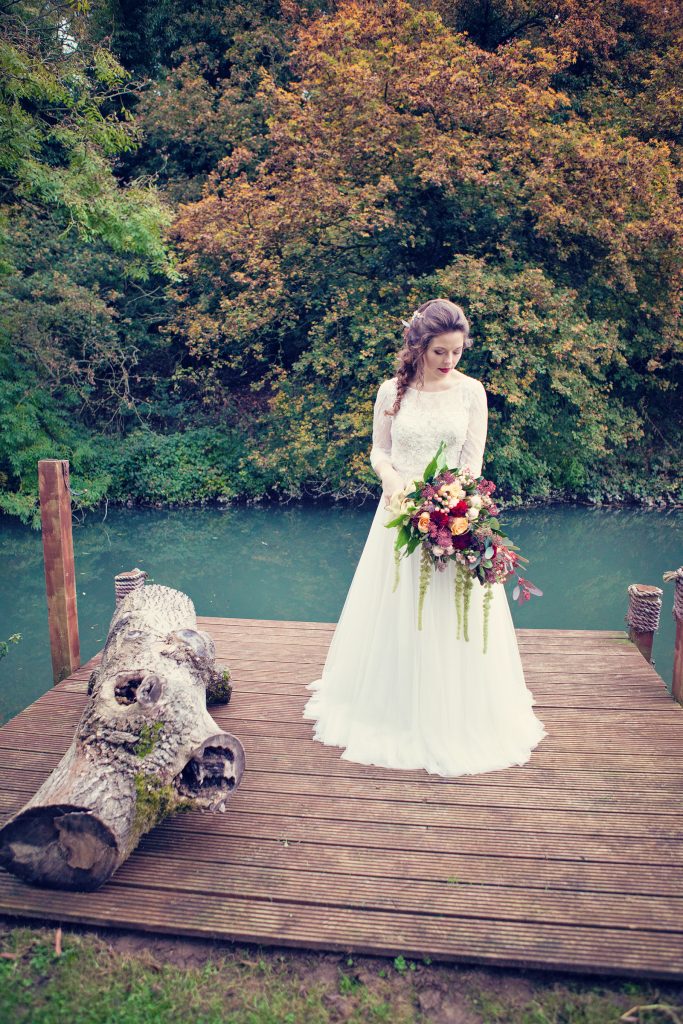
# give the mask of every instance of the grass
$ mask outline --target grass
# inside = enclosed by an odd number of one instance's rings
[[[616,979],[586,979],[535,972],[492,970],[466,965],[441,965],[399,956],[392,959],[267,950],[225,945],[213,947],[137,935],[132,944],[124,936],[69,932],[57,943],[55,929],[6,926],[0,940],[0,1021],[4,1024],[231,1024],[418,1024],[442,1024],[455,1020],[475,1024],[615,1024],[632,1008],[631,1024],[683,1024],[683,986]]]

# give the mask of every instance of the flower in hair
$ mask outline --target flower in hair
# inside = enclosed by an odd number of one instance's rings
[[[402,319],[402,324],[406,327],[411,327],[418,319],[422,319],[424,314],[416,310],[415,310],[413,314],[410,323]]]

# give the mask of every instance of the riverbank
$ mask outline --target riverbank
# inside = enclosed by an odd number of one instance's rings
[[[394,959],[189,940],[145,934],[83,929],[34,928],[4,919],[0,941],[0,1014],[10,1024],[147,1024],[162,1020],[166,1024],[317,1024],[386,1022],[390,1024],[613,1024],[622,1020],[637,1024],[671,1024],[683,1018],[683,984],[622,978],[437,963],[398,956]]]
[[[208,498],[184,501],[148,501],[127,499],[118,501],[103,501],[83,509],[85,513],[105,516],[110,508],[173,510],[195,508],[223,509],[227,507],[265,507],[286,508],[297,507],[344,508],[355,509],[366,508],[379,500],[380,490],[368,490],[353,497],[345,494],[320,496],[304,491],[297,495],[267,495]],[[593,499],[558,492],[547,496],[526,498],[515,496],[500,500],[503,510],[502,519],[507,508],[522,511],[528,509],[577,506],[596,509],[627,509],[673,511],[683,511],[683,499],[675,496],[611,497],[605,500]]]
[[[187,464],[179,468],[176,464],[150,458],[148,462],[138,464],[133,459],[124,472],[119,465],[116,473],[108,466],[97,479],[70,467],[74,516],[81,519],[90,514],[106,517],[110,509],[147,509],[170,510],[196,508],[308,506],[362,508],[378,501],[381,490],[370,470],[364,479],[346,480],[342,486],[324,479],[316,483],[294,480],[286,484],[270,475],[249,474],[241,467]],[[595,486],[574,490],[545,486],[537,495],[499,482],[497,496],[503,510],[542,508],[577,505],[588,508],[683,510],[683,484],[675,481],[630,481],[634,486],[599,479]],[[36,484],[33,494],[30,487],[20,495],[0,491],[0,511],[38,530],[41,526]]]

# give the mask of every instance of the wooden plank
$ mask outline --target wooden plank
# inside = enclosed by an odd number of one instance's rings
[[[666,696],[662,702],[658,702],[656,715],[633,708],[602,707],[599,716],[587,715],[582,708],[564,704],[556,708],[545,704],[544,722],[552,727],[552,736],[543,738],[545,743],[555,735],[571,735],[576,732],[584,734],[608,732],[610,738],[628,745],[631,749],[639,736],[650,746],[653,739],[670,739],[677,743],[683,740],[683,708]],[[312,722],[302,717],[304,707],[312,692],[300,686],[285,693],[272,692],[256,685],[240,688],[235,681],[232,700],[228,706],[217,706],[214,710],[215,715],[224,719],[238,720],[268,717],[274,722],[301,725],[310,733]],[[8,730],[21,727],[26,723],[52,722],[58,730],[62,722],[64,728],[70,728],[84,708],[87,699],[84,692],[65,701],[62,694],[49,692],[3,727]],[[534,708],[537,712],[542,705],[535,701]]]
[[[675,934],[644,929],[619,929],[445,917],[438,913],[420,915],[379,911],[363,914],[361,929],[356,909],[330,907],[325,915],[314,905],[226,897],[218,900],[212,895],[185,893],[180,901],[176,891],[145,891],[144,898],[138,888],[113,886],[88,894],[51,892],[47,909],[44,892],[26,887],[0,874],[0,912],[15,913],[21,903],[21,916],[113,926],[123,920],[141,930],[183,935],[221,937],[240,942],[268,942],[276,935],[278,945],[422,958],[428,950],[437,958],[471,963],[551,969],[579,968],[588,973],[609,972],[626,976],[680,977],[683,958],[683,939]]]
[[[571,707],[588,711],[606,708],[622,708],[657,713],[659,707],[671,707],[672,697],[663,690],[661,695],[650,691],[631,691],[631,695],[609,691],[580,694],[567,689],[559,690],[555,687],[547,698],[535,684],[532,691],[536,699],[534,707],[540,711],[547,707]],[[301,684],[270,683],[235,677],[233,672],[232,680],[236,691],[256,693],[262,695],[271,694],[275,696],[290,693],[297,694],[301,692]],[[85,693],[86,681],[80,681],[66,685],[61,683],[63,693]]]
[[[120,886],[137,886],[143,889],[177,890],[179,877],[184,873],[183,892],[214,894],[220,898],[239,897],[316,904],[324,914],[328,907],[346,907],[369,911],[384,910],[423,914],[426,908],[436,908],[442,917],[491,918],[502,921],[539,922],[580,926],[593,917],[600,920],[601,926],[634,930],[644,927],[652,931],[678,932],[683,911],[683,897],[659,897],[574,890],[569,893],[533,888],[449,882],[446,878],[436,881],[411,879],[409,886],[403,879],[337,875],[318,871],[312,866],[303,872],[263,865],[239,864],[239,870],[217,872],[215,863],[192,859],[192,869],[188,872],[188,859],[177,858],[167,852],[163,856],[142,853],[134,856],[119,869],[112,885],[113,898]]]
[[[484,785],[467,785],[437,786],[433,782],[415,781],[394,782],[388,779],[351,778],[347,775],[311,774],[261,770],[250,766],[240,785],[241,792],[256,792],[273,794],[274,800],[279,793],[321,796],[331,795],[340,796],[349,801],[379,799],[448,807],[456,805],[555,810],[596,811],[603,813],[637,814],[642,812],[679,817],[683,814],[683,787],[678,786],[671,791],[636,792],[626,787],[623,793],[615,792],[613,788],[592,790],[542,786]],[[32,755],[6,767],[5,787],[8,792],[29,794],[36,791],[59,761],[57,756],[45,755],[50,761],[41,768]]]
[[[612,649],[601,649],[594,652],[572,649],[555,651],[545,650],[538,652],[520,650],[523,664],[533,659],[537,669],[561,671],[566,674],[576,670],[594,675],[602,674],[606,671],[619,673],[622,668],[638,667],[637,657],[642,662],[644,675],[648,674],[648,666],[636,652],[616,646]],[[286,665],[315,666],[324,664],[325,652],[319,645],[298,642],[268,645],[266,639],[255,636],[253,640],[244,637],[229,644],[222,644],[220,634],[216,633],[219,644],[219,656],[242,662],[252,661],[262,665],[265,653],[272,649],[278,664]]]
[[[355,800],[331,793],[303,792],[282,788],[277,792],[241,787],[230,799],[230,813],[259,813],[296,816],[303,818],[332,819],[337,823],[354,822],[405,825],[430,828],[437,837],[439,829],[447,830],[442,835],[443,848],[454,841],[449,834],[452,829],[471,829],[481,832],[506,829],[527,833],[533,832],[554,834],[641,837],[668,840],[683,839],[683,814],[668,815],[633,810],[626,814],[613,807],[609,811],[539,806],[528,808],[500,802],[490,805],[479,803],[444,803],[387,799],[381,794]],[[0,805],[3,809],[26,801],[34,791],[30,781],[25,781],[20,773],[7,776]]]
[[[616,737],[601,738],[599,730],[562,732],[558,730],[532,751],[529,763],[546,766],[557,762],[558,756],[567,763],[612,767],[621,761],[628,768],[646,767],[666,772],[683,772],[683,756],[678,738],[665,736],[656,742],[629,732],[623,741]],[[273,741],[279,746],[285,743],[292,757],[308,754],[312,742],[312,726],[309,722],[298,723],[233,717],[227,718],[215,714],[215,719],[220,726],[237,735],[248,753],[252,750],[272,749]],[[0,750],[30,744],[32,731],[29,723],[19,723],[0,736]],[[38,749],[48,752],[66,748],[68,739],[74,730],[54,727],[51,735],[37,740]],[[342,748],[324,746],[325,753],[318,756],[329,756],[329,751],[336,751],[335,757],[342,757]],[[629,753],[622,753],[624,744],[632,746]],[[609,758],[617,759],[610,766]],[[633,744],[628,743],[629,737],[633,737]]]
[[[653,712],[658,715],[662,711],[678,713],[679,706],[664,687],[653,690],[650,686],[631,687],[628,692],[615,692],[606,687],[585,687],[559,688],[550,683],[541,682],[533,684],[534,707],[572,708],[578,711],[587,708],[614,710]],[[259,699],[273,706],[279,701],[282,706],[302,707],[312,693],[303,683],[270,682],[259,678],[245,678],[233,672],[231,677],[233,685],[233,703],[246,696],[251,700]],[[61,708],[69,709],[70,705],[63,696],[66,692],[81,694],[83,708],[86,697],[86,681],[84,680],[69,688],[65,682],[41,698],[39,708],[49,707],[55,711]],[[46,699],[50,696],[56,698],[51,705]],[[71,705],[76,706],[77,702],[74,698]]]
[[[590,771],[617,770],[627,772],[643,771],[680,778],[683,771],[683,755],[655,751],[647,754],[612,751],[575,751],[564,749],[544,750],[540,747],[532,751],[530,761],[524,766],[529,772],[535,768],[592,772]],[[316,741],[282,737],[270,723],[239,723],[232,719],[221,719],[215,716],[220,725],[236,732],[243,743],[249,759],[256,754],[272,754],[280,757],[283,770],[287,770],[287,766],[297,767],[307,762],[312,757],[321,763],[338,762],[347,763],[340,748],[326,746]],[[36,751],[47,753],[63,753],[66,748],[65,737],[38,736],[33,738],[30,730],[10,735],[3,730],[0,734],[0,760],[12,754],[20,743],[33,743]],[[421,769],[415,771],[414,778],[427,778],[430,774]],[[510,772],[510,767],[486,774],[501,776],[500,772]],[[401,776],[409,777],[408,771],[401,771]]]
[[[260,835],[291,843],[303,839],[322,843],[390,850],[399,848],[405,851],[442,852],[455,848],[462,853],[478,854],[500,858],[525,856],[554,860],[587,860],[622,863],[636,863],[680,868],[683,863],[683,850],[679,839],[634,837],[625,842],[623,835],[563,833],[559,831],[520,831],[490,828],[484,831],[465,826],[457,830],[426,825],[362,822],[293,814],[258,812],[252,806],[238,810],[231,804],[230,812],[212,824],[189,812],[179,817],[172,823],[176,834],[219,834],[232,837]]]
[[[542,741],[546,749],[558,749],[558,744],[571,743],[573,749],[589,749],[598,742],[603,750],[611,749],[649,752],[653,750],[675,754],[683,750],[683,708],[680,714],[669,705],[655,715],[645,712],[602,709],[599,722],[593,721],[582,710],[577,712],[570,708],[544,708],[543,718],[548,734]],[[260,734],[272,735],[272,725],[279,736],[312,739],[314,723],[302,717],[305,700],[297,698],[287,702],[264,700],[249,700],[244,693],[235,693],[228,713],[223,709],[214,713],[217,721]],[[45,708],[28,717],[19,717],[7,725],[7,734],[19,734],[36,727],[49,726],[54,737],[72,734],[75,723],[73,716],[61,711]]]
[[[311,631],[316,632],[333,632],[336,626],[335,622],[315,622],[303,620],[255,619],[246,619],[230,617],[220,617],[203,615],[197,617],[199,627],[209,629],[213,635],[215,628],[219,626],[239,626],[243,629],[253,628],[257,629],[288,628],[295,632],[300,633]]]
[[[667,709],[659,712],[664,724],[657,727],[657,717],[645,712],[639,717],[637,712],[627,713],[603,710],[600,723],[583,729],[584,713],[573,719],[569,710],[536,707],[536,712],[541,713],[549,734],[543,739],[544,749],[555,751],[566,749],[577,752],[601,746],[602,751],[620,751],[626,746],[631,752],[669,754],[677,758],[683,747],[683,727],[667,718]],[[294,698],[284,701],[273,699],[263,700],[244,693],[233,695],[229,712],[215,713],[216,721],[225,727],[249,735],[277,735],[288,738],[312,741],[313,723],[302,717],[304,700]],[[30,716],[18,716],[7,727],[5,736],[13,736],[22,746],[30,743],[32,732],[37,729],[46,730],[56,739],[62,738],[67,746],[80,716],[74,715],[72,709],[46,707]],[[601,729],[614,730],[608,740],[602,741]],[[539,745],[532,756],[542,751]]]
[[[653,683],[636,675],[620,677],[618,686],[610,679],[580,675],[564,675],[558,678],[551,675],[534,675],[527,673],[525,678],[527,685],[536,699],[556,696],[564,701],[576,697],[597,697],[629,700],[641,697],[667,700],[670,706],[677,706],[661,679],[657,678]],[[234,662],[229,662],[231,677],[235,690],[242,689],[285,694],[292,693],[310,694],[306,688],[307,684],[320,677],[320,668],[313,672],[308,667],[279,670],[266,666],[249,665],[245,668]],[[60,691],[85,692],[90,672],[81,677],[75,676],[60,684]]]
[[[155,830],[144,837],[137,852],[162,857],[172,856],[186,860],[220,863],[225,870],[243,865],[285,868],[294,871],[315,870],[358,877],[400,878],[405,882],[415,879],[471,884],[567,891],[573,890],[681,897],[683,890],[683,868],[674,867],[663,873],[658,866],[579,860],[547,860],[543,858],[507,857],[503,861],[487,855],[456,850],[429,852],[412,851],[408,858],[403,850],[379,849],[318,843],[300,839],[295,842],[284,842],[273,838],[241,836],[236,841],[226,842],[225,837],[204,833],[199,841],[187,841],[168,828],[165,833]]]
[[[333,633],[337,624],[333,622],[313,622],[293,620],[269,620],[211,616],[202,615],[197,617],[199,627],[208,629],[213,633],[217,627],[236,628],[241,631],[255,630],[271,632],[273,630],[286,630],[298,633],[310,631]],[[602,640],[613,638],[629,640],[626,630],[563,629],[557,628],[539,628],[523,627],[514,629],[519,638],[526,639],[559,637],[564,638],[575,638],[581,641],[588,638],[595,638]]]
[[[649,805],[660,798],[666,807],[669,797],[675,802],[683,791],[683,774],[650,774],[637,771],[556,771],[525,767],[505,769],[504,784],[510,792],[532,792],[538,788],[556,793],[581,794],[608,794],[608,799],[628,805],[631,795]],[[339,760],[322,764],[314,753],[285,768],[279,755],[252,753],[245,778],[255,773],[262,773],[316,780],[327,790],[334,786],[361,780],[369,784],[393,782],[397,779],[395,771],[374,766],[365,766]],[[500,774],[496,772],[451,778],[429,777],[422,772],[400,772],[401,781],[397,785],[401,788],[416,783],[447,792],[450,787],[498,790],[503,784]],[[11,764],[5,762],[4,771],[30,771],[33,767],[46,775],[59,763],[62,753],[15,750],[11,754]]]
[[[231,799],[231,812],[278,814],[309,819],[332,820],[341,827],[347,822],[425,827],[446,846],[458,841],[453,831],[467,829],[479,832],[514,830],[518,834],[540,833],[575,837],[590,836],[619,836],[652,840],[679,841],[683,838],[683,816],[670,816],[636,812],[625,814],[615,811],[605,813],[547,808],[525,809],[502,804],[495,806],[425,804],[421,802],[392,801],[379,798],[351,801],[343,797],[280,792],[275,800],[272,793],[245,790],[240,789]],[[683,848],[679,861],[683,864]]]
[[[210,628],[211,633],[215,640],[228,649],[233,645],[252,642],[262,644],[266,651],[275,646],[326,647],[333,634],[309,630],[300,632],[288,629],[246,629],[235,626],[231,627],[218,624]],[[534,652],[547,651],[551,653],[559,651],[580,652],[593,654],[602,652],[624,656],[631,656],[632,652],[639,653],[626,637],[622,638],[583,637],[579,648],[576,638],[568,635],[562,636],[546,636],[540,631],[531,635],[517,635],[519,650]]]
[[[609,650],[601,648],[591,652],[573,649],[559,650],[526,651],[520,647],[523,665],[533,658],[536,665],[546,670],[553,669],[567,673],[574,669],[593,674],[600,674],[606,670],[617,673],[623,668],[637,666],[633,652],[619,648]],[[255,636],[253,642],[243,636],[240,640],[220,646],[219,657],[263,663],[265,654],[272,650],[272,659],[281,664],[320,665],[324,663],[325,655],[318,645],[298,642],[269,645]],[[643,662],[644,674],[647,674],[647,664]]]
[[[569,631],[563,632],[539,629],[527,632],[515,629],[518,646],[533,649],[572,649],[578,652],[599,650],[631,656],[639,653],[626,634],[606,635],[600,632],[593,634]],[[262,642],[267,645],[290,644],[327,646],[334,634],[334,629],[293,629],[274,622],[268,628],[252,624],[244,626],[230,625],[223,622],[213,624],[205,623],[205,628],[216,638],[220,638],[224,643],[237,642]]]
[[[597,679],[589,659],[578,653],[573,660],[559,652],[559,657],[555,657],[551,667],[543,667],[538,652],[521,650],[525,674],[533,678],[543,676],[554,679],[559,683],[569,677],[585,676],[584,683],[594,686],[604,681],[617,690],[623,681],[637,679],[645,684],[667,686],[652,666],[647,664],[638,653],[628,659],[621,657],[617,664],[618,673],[603,674]],[[281,673],[309,673],[311,665],[323,666],[327,649],[311,645],[303,650],[299,659],[280,659],[277,646],[270,659],[264,657],[264,649],[257,639],[249,646],[247,655],[242,657],[237,646],[228,644],[215,637],[218,658],[229,662],[231,669],[265,673],[266,678],[280,679]],[[100,661],[97,655],[86,665],[73,674],[74,678],[87,679],[90,672]]]
[[[655,838],[627,836],[600,831],[593,834],[577,834],[554,827],[551,822],[544,831],[540,821],[536,831],[515,831],[514,826],[509,828],[479,828],[468,824],[455,828],[441,825],[358,821],[299,813],[288,814],[270,809],[259,811],[250,800],[248,806],[237,807],[236,796],[231,801],[229,814],[209,822],[205,816],[186,813],[173,819],[171,825],[176,835],[195,838],[207,835],[222,835],[227,843],[245,835],[254,838],[261,836],[291,843],[303,840],[335,845],[370,847],[379,850],[403,849],[407,857],[410,851],[443,853],[457,846],[458,852],[500,857],[527,857],[551,860],[580,860],[657,865],[680,868],[683,864],[683,850],[679,839],[669,837]],[[12,794],[0,791],[0,809],[9,814],[22,805],[23,797]]]

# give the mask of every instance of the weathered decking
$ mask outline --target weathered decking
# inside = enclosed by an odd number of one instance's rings
[[[216,721],[243,740],[248,769],[224,815],[183,814],[152,831],[110,883],[94,894],[73,894],[30,888],[0,870],[0,914],[253,942],[471,962],[667,978],[683,978],[683,709],[670,697],[661,679],[619,632],[518,630],[528,684],[548,733],[525,766],[455,779],[355,765],[339,758],[340,751],[312,741],[312,724],[301,719],[309,682],[322,665],[333,627],[329,624],[205,618],[199,622],[214,635],[219,656],[231,666],[235,693],[226,709],[212,709]],[[0,729],[0,810],[4,816],[23,804],[56,764],[66,748],[85,702],[86,666]]]

